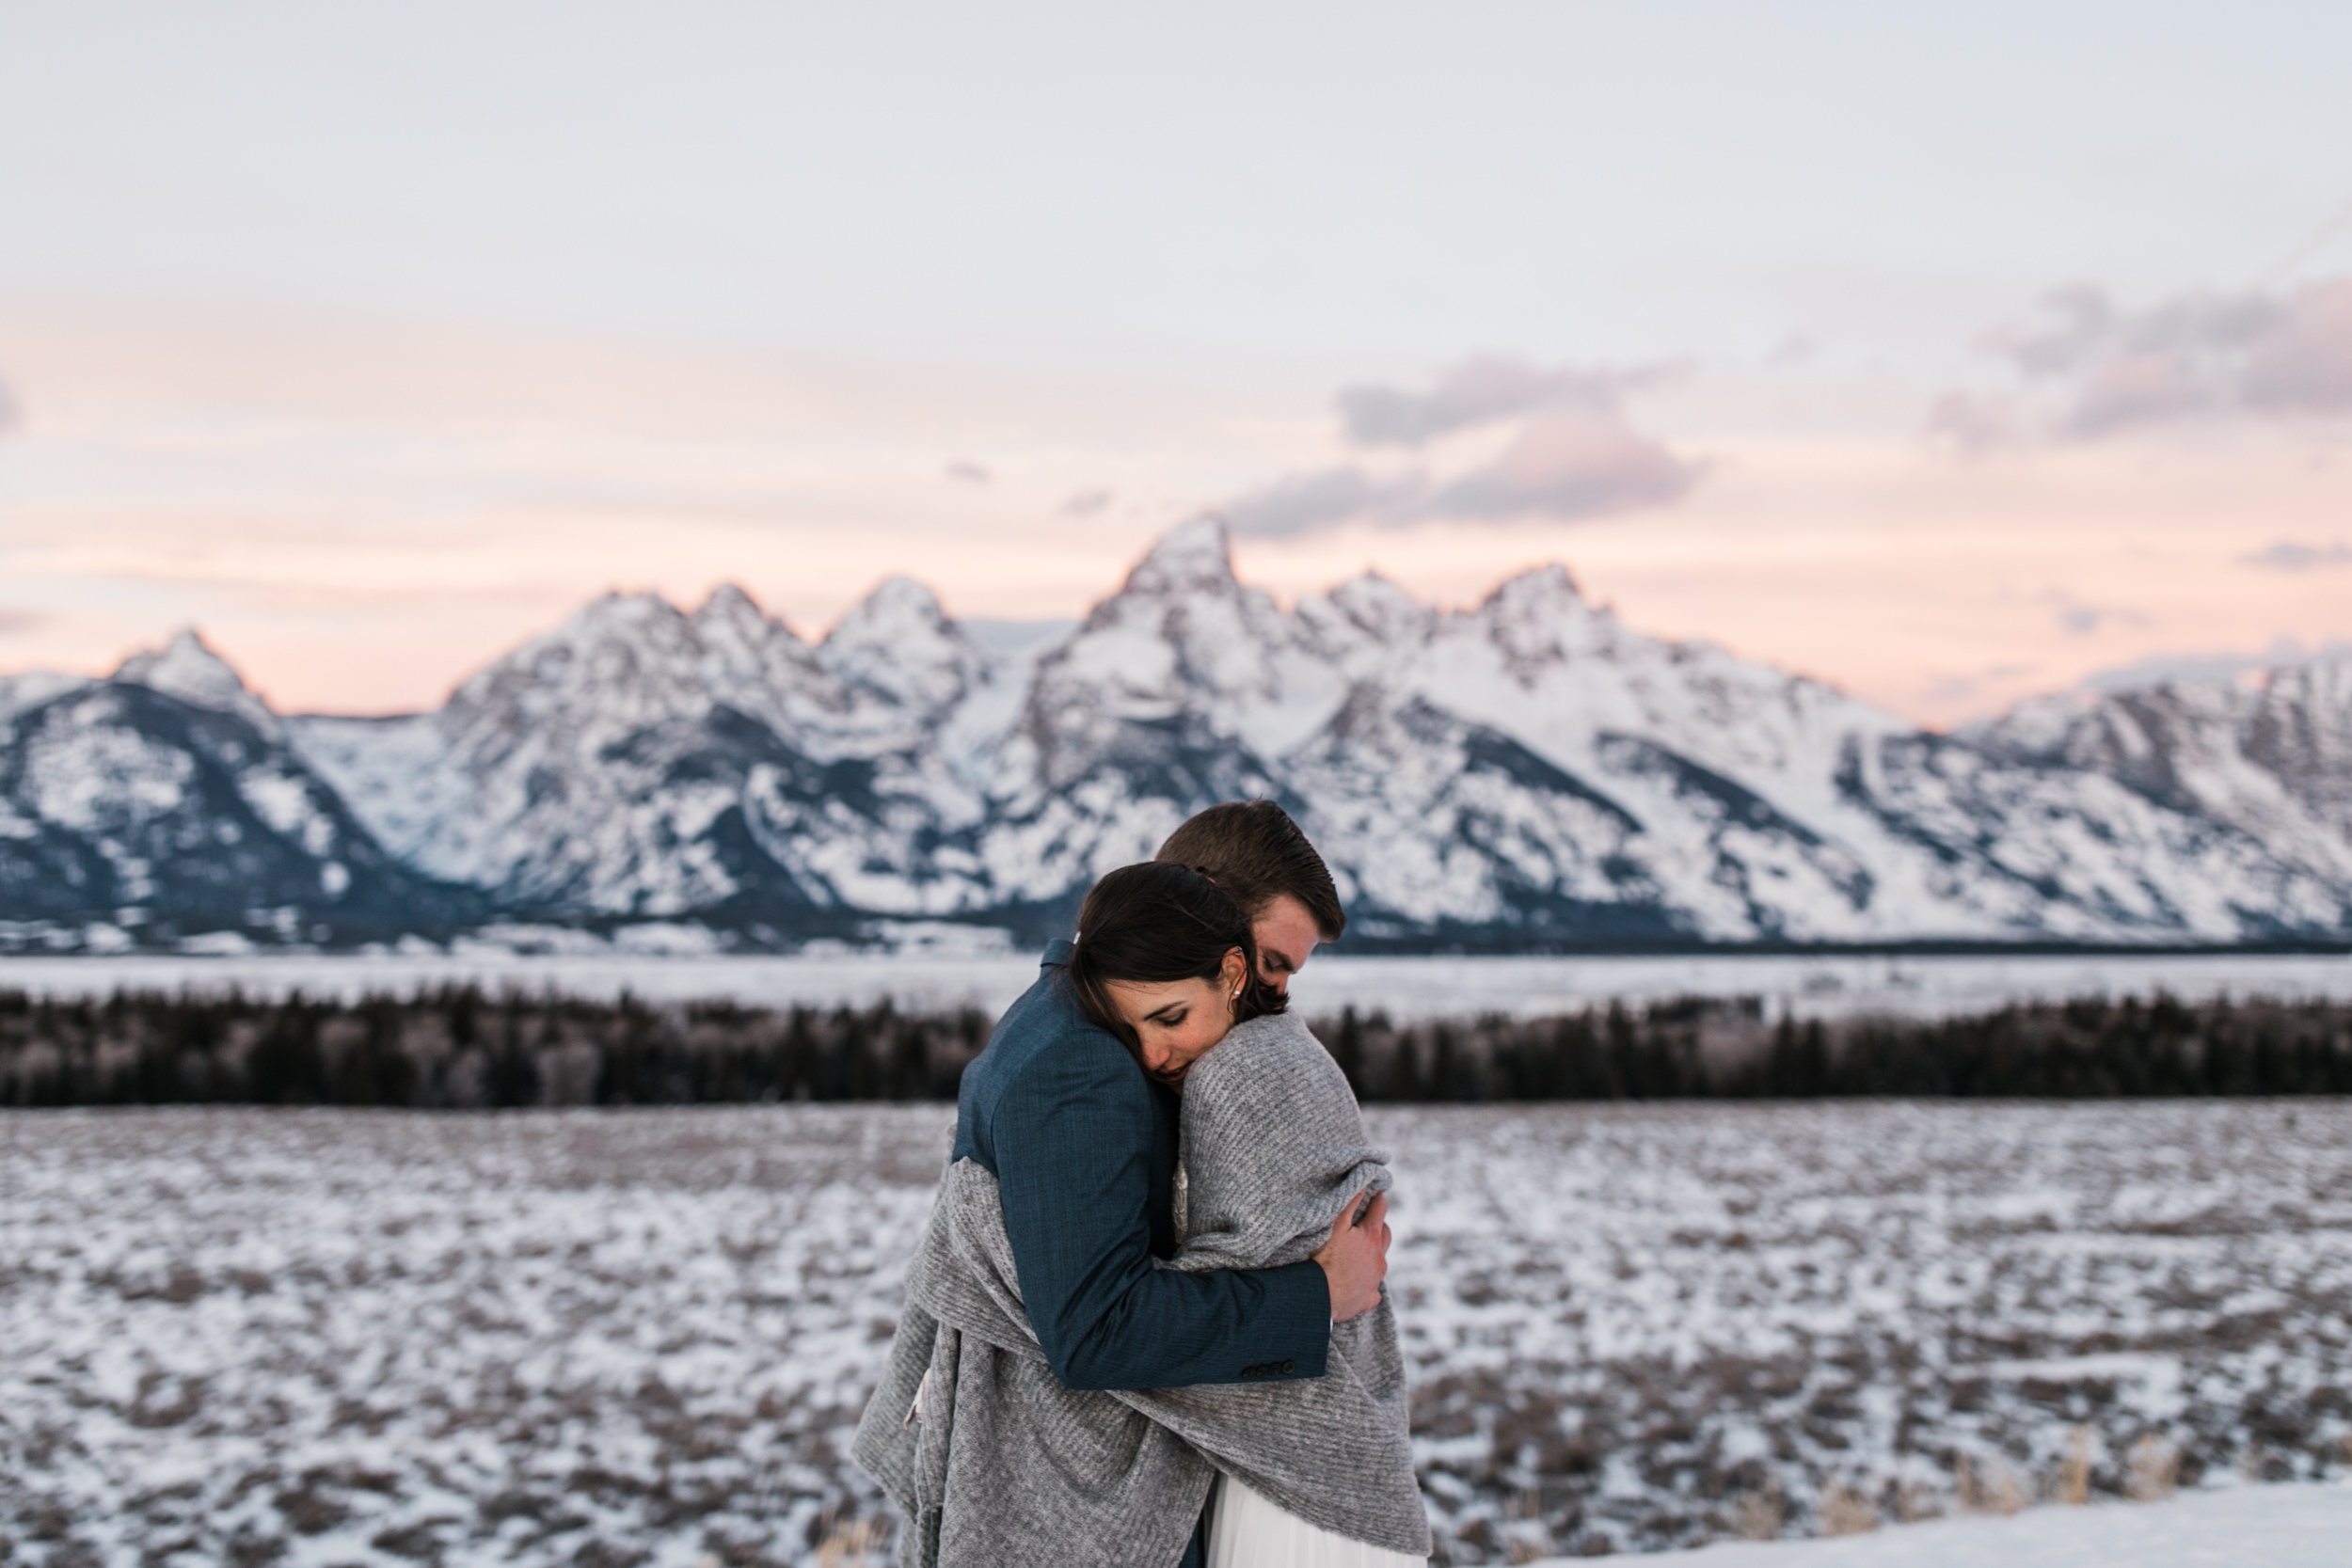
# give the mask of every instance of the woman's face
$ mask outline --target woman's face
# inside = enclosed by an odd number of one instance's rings
[[[1244,954],[1237,947],[1227,954],[1219,980],[1187,979],[1169,982],[1107,981],[1104,988],[1121,1019],[1136,1032],[1146,1069],[1169,1086],[1179,1086],[1194,1062],[1221,1040],[1232,1024],[1232,1004],[1247,974]]]

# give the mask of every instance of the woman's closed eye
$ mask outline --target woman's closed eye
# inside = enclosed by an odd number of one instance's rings
[[[1145,1022],[1164,1027],[1171,1028],[1181,1026],[1188,1015],[1188,1008],[1184,1007],[1163,1008],[1148,1016]]]

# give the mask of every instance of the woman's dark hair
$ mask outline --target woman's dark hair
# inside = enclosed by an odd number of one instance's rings
[[[1261,980],[1250,926],[1231,898],[1205,875],[1182,864],[1153,862],[1122,867],[1103,877],[1089,894],[1081,910],[1078,934],[1067,974],[1073,993],[1089,1021],[1119,1037],[1140,1061],[1138,1039],[1118,1013],[1104,987],[1112,981],[1164,983],[1194,978],[1220,983],[1225,956],[1239,948],[1247,975],[1234,1008],[1235,1022],[1284,1010],[1286,995]]]

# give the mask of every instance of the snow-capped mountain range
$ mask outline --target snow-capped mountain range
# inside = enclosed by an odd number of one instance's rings
[[[759,950],[962,923],[1033,936],[1060,927],[1099,872],[1146,856],[1186,814],[1215,800],[1266,794],[1283,800],[1325,850],[1352,912],[1350,946],[1525,948],[1762,942],[2229,942],[2352,938],[2352,662],[2278,671],[2263,689],[2181,685],[2096,699],[2049,698],[1948,736],[1922,731],[1826,687],[1712,648],[1630,632],[1553,565],[1509,579],[1473,610],[1438,611],[1372,574],[1286,609],[1234,578],[1222,530],[1204,520],[1173,531],[1062,641],[1012,654],[976,642],[918,583],[890,579],[813,645],[729,586],[689,613],[653,595],[609,595],[469,679],[439,710],[385,720],[276,715],[192,632],[99,682],[35,673],[0,681],[0,944],[66,946],[265,942],[340,944],[530,924],[608,929],[659,922]]]

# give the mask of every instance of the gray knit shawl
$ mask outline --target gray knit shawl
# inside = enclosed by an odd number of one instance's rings
[[[1049,1370],[1026,1319],[994,1177],[968,1158],[946,1170],[925,1239],[906,1276],[907,1302],[886,1372],[860,1424],[851,1452],[908,1517],[900,1559],[912,1568],[963,1568],[1032,1560],[1167,1568],[1181,1558],[1217,1470],[1228,1472],[1304,1520],[1391,1551],[1426,1556],[1431,1542],[1412,1467],[1408,1399],[1391,1303],[1333,1328],[1326,1373],[1320,1379],[1110,1392],[1068,1389]],[[1305,1259],[1323,1243],[1343,1204],[1390,1185],[1385,1152],[1370,1147],[1345,1077],[1303,1023],[1279,1014],[1238,1026],[1191,1069],[1183,1091],[1180,1252],[1164,1266],[1188,1271],[1268,1268]]]

